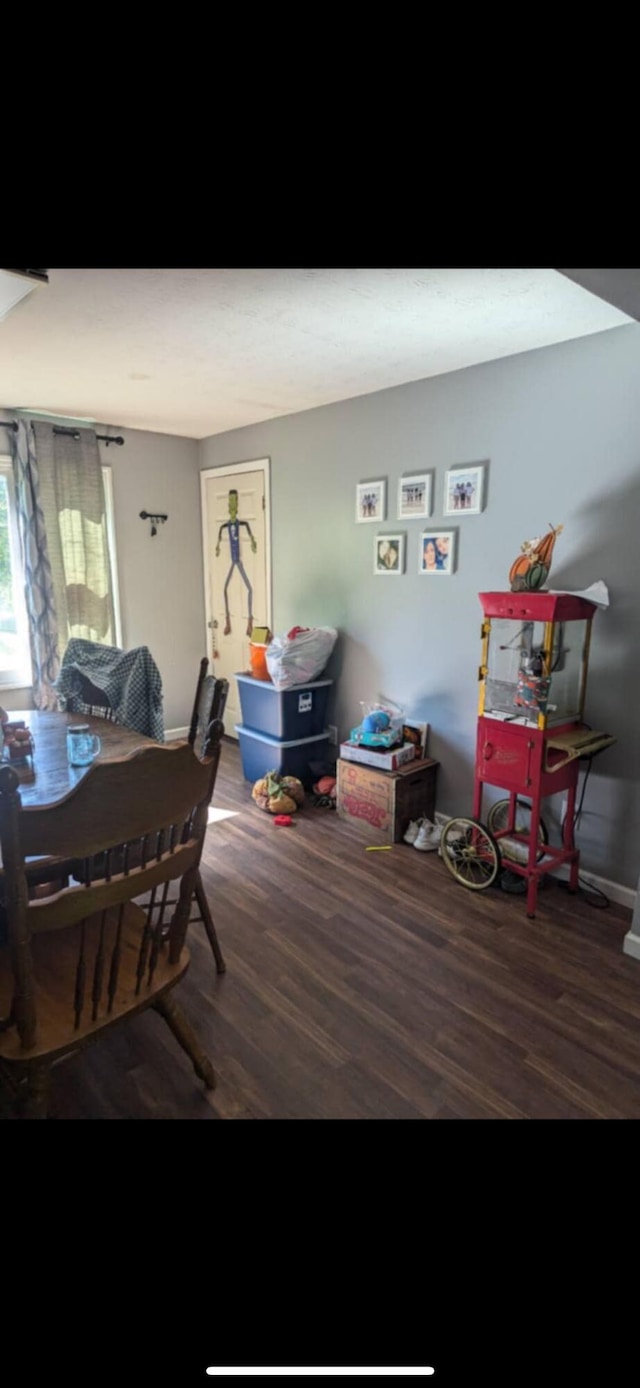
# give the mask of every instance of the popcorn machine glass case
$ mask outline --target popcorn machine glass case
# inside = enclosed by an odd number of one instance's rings
[[[595,605],[581,598],[547,592],[523,596],[510,593],[479,594],[485,617],[482,627],[483,655],[479,672],[480,684],[479,715],[545,730],[564,724],[580,722],[583,714],[592,619],[597,609]]]
[[[527,879],[527,914],[534,915],[539,879],[566,863],[570,869],[570,890],[577,891],[579,854],[574,842],[575,801],[580,758],[589,757],[615,741],[614,737],[588,729],[583,720],[592,619],[597,609],[594,604],[569,594],[496,592],[479,594],[483,613],[473,820],[449,820],[443,831],[440,856],[460,883],[475,890],[491,885],[501,869],[501,840],[509,869]],[[567,808],[560,847],[551,846],[539,812],[543,797],[567,791]],[[487,784],[507,790],[510,798],[491,807],[486,829],[481,820],[483,787]],[[531,802],[523,817],[521,795]]]
[[[528,618],[487,618],[485,628],[488,648],[485,674],[483,669],[482,711],[488,716],[520,721],[535,726],[547,727],[582,718],[590,626],[588,621],[579,619],[569,624],[565,621],[548,624]]]

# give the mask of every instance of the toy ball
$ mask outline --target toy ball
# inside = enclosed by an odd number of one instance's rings
[[[371,733],[379,732],[388,728],[390,723],[390,719],[388,714],[380,710],[366,715],[362,724],[363,731]]]
[[[331,776],[325,776],[320,778],[318,782],[313,787],[314,793],[321,796],[328,796],[335,795],[336,785],[336,778]]]

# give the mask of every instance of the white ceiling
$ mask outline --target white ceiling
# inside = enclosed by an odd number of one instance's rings
[[[0,323],[0,407],[23,408],[198,439],[227,430],[610,329],[635,320],[555,269],[379,269],[49,269],[49,284],[39,287]],[[569,272],[573,275],[616,272]]]

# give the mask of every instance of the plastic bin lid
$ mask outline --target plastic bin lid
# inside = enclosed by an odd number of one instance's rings
[[[242,725],[234,725],[236,732],[276,747],[287,748],[301,745],[312,742],[323,740],[328,740],[328,731],[318,734],[303,738],[291,740],[281,740],[270,735],[260,733]]]
[[[286,689],[278,689],[271,683],[256,678],[246,673],[239,673],[234,675],[235,679],[243,682],[252,683],[264,689],[269,689],[278,694],[287,693],[293,693],[309,689],[331,685],[334,682],[330,679],[313,681],[306,684],[299,684]]]

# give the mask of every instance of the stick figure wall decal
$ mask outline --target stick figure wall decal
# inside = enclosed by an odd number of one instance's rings
[[[252,587],[243,566],[240,553],[240,527],[244,526],[248,533],[253,554],[257,551],[257,545],[248,521],[238,520],[238,493],[236,489],[230,489],[228,497],[229,520],[220,525],[215,554],[219,557],[223,531],[228,529],[231,558],[231,563],[224,587],[225,619],[224,635],[231,633],[231,624],[228,597],[228,587],[234,571],[237,568],[247,590],[249,611],[248,616],[247,633],[250,637],[254,625],[252,608],[253,598]]]

